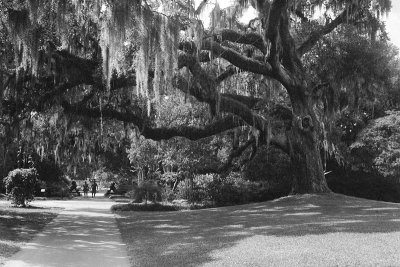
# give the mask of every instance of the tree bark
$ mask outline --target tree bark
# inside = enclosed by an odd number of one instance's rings
[[[294,177],[291,194],[320,193],[327,193],[331,192],[328,186],[325,178],[319,146],[318,132],[319,122],[314,112],[309,105],[305,105],[302,110],[306,110],[308,112],[302,112],[293,118],[292,127],[288,135],[288,139],[290,147],[290,154]]]
[[[304,142],[304,138],[302,138],[300,133],[293,131],[291,141],[294,148],[291,158],[293,169],[294,174],[295,174],[292,186],[292,194],[317,193],[326,193],[330,192],[324,174],[320,154],[315,143],[311,142]]]

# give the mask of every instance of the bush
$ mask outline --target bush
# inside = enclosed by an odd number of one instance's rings
[[[367,173],[360,171],[346,171],[341,172],[334,172],[328,175],[327,176],[327,183],[333,192],[351,196],[375,200],[400,203],[400,184],[395,180],[391,178],[385,177],[375,173]]]
[[[252,181],[244,180],[240,173],[231,173],[228,177],[222,178],[217,175],[213,175],[209,174],[205,175],[197,175],[193,180],[193,185],[191,187],[184,183],[180,183],[178,197],[186,199],[192,202],[199,202],[204,203],[211,202],[218,206],[232,205],[271,200],[288,194],[290,189],[291,188],[283,184],[276,183],[272,181]]]
[[[212,206],[205,205],[201,205],[197,204],[193,205],[181,205],[174,203],[173,204],[157,203],[146,204],[140,203],[131,203],[127,204],[118,204],[111,206],[111,210],[115,212],[116,211],[122,212],[127,211],[171,211],[192,210],[209,208]]]
[[[142,202],[144,199],[147,203],[148,199],[150,201],[161,201],[162,193],[161,194],[161,189],[155,182],[151,181],[143,181],[135,188],[130,192],[127,194],[132,198],[133,198],[135,202]]]
[[[232,173],[224,179],[218,178],[208,184],[207,191],[210,198],[217,206],[242,204],[256,202],[271,200],[288,194],[288,192],[284,186],[281,190],[276,190],[280,186],[267,181],[252,181],[244,180],[240,173]]]
[[[46,197],[54,197],[59,198],[70,197],[70,194],[68,186],[66,186],[63,184],[52,184],[51,186],[47,185],[45,189],[46,189],[45,194]]]
[[[192,202],[201,202],[206,201],[211,199],[207,190],[208,185],[216,179],[217,175],[209,174],[202,175],[196,175],[192,181],[192,186],[188,178],[180,183],[177,188],[178,189],[175,195],[175,199],[186,199]]]
[[[371,173],[376,172],[382,176],[389,177],[400,177],[400,147],[399,143],[400,135],[400,111],[394,111],[392,112],[388,112],[387,116],[370,121],[368,125],[360,133],[357,137],[357,140],[351,146],[352,164],[359,169]]]
[[[159,203],[143,204],[133,203],[129,203],[131,204],[117,204],[112,206],[111,209],[113,211],[178,211],[180,208],[178,206],[170,205],[164,205]]]
[[[39,183],[37,185],[35,194],[38,196],[55,197],[63,197],[68,196],[69,186],[69,180],[64,176],[62,171],[58,165],[56,164],[54,160],[50,158],[45,158],[47,159],[39,160],[35,163],[35,167],[37,170]],[[46,190],[44,194],[41,192],[41,188]]]
[[[275,198],[290,194],[293,177],[291,162],[289,156],[280,150],[271,146],[268,148],[264,146],[260,147],[254,159],[244,166],[243,171],[243,179],[247,181],[252,181],[256,182],[255,185],[260,184],[268,188],[268,194],[274,194]]]
[[[20,206],[26,206],[27,202],[31,201],[34,197],[35,188],[38,181],[38,176],[37,172],[35,168],[28,169],[16,169],[10,172],[6,178],[4,178],[4,183],[9,197],[15,205]]]
[[[179,190],[175,190],[175,191],[168,186],[165,186],[163,190],[162,191],[162,200],[165,201],[171,202],[179,198]]]
[[[126,179],[121,179],[121,177],[118,181],[118,183],[116,185],[116,193],[119,194],[125,194],[131,190],[133,189],[132,182]]]

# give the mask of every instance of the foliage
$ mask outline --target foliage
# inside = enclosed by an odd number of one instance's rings
[[[61,197],[66,196],[66,192],[68,191],[68,186],[69,182],[67,178],[65,177],[63,172],[59,165],[55,163],[54,159],[48,158],[44,158],[43,160],[37,159],[35,166],[37,170],[38,176],[38,183],[36,187],[35,195],[40,195],[40,190],[45,188],[45,195],[48,197]]]
[[[34,167],[29,169],[16,169],[10,172],[7,177],[5,177],[3,181],[5,184],[6,190],[13,203],[18,206],[26,206],[27,202],[33,200],[34,196],[35,188],[38,181],[37,178],[38,176],[37,171]]]
[[[205,0],[197,7],[195,1],[128,1],[101,1],[97,0],[77,1],[20,0],[0,2],[0,49],[0,83],[1,121],[8,140],[1,141],[8,148],[8,144],[23,138],[42,158],[52,154],[67,176],[74,179],[88,178],[91,172],[107,167],[105,172],[122,173],[126,178],[130,167],[126,159],[126,148],[130,148],[129,159],[135,170],[149,168],[155,170],[160,162],[169,167],[193,173],[219,172],[241,168],[238,157],[261,143],[267,146],[274,145],[291,154],[292,166],[297,169],[292,186],[302,177],[308,181],[303,191],[328,192],[318,150],[335,150],[328,132],[332,130],[328,122],[336,122],[334,105],[339,92],[345,91],[347,96],[354,95],[353,107],[361,103],[366,109],[382,107],[387,100],[386,90],[392,86],[389,59],[396,53],[386,45],[385,33],[380,14],[390,9],[390,1],[305,1],[232,1],[230,6],[221,8],[217,2],[211,9]],[[274,106],[283,104],[286,111],[286,122],[277,127],[271,111]],[[240,16],[251,6],[256,9],[259,15],[246,25],[239,22]],[[200,19],[206,10],[211,10],[209,24]],[[157,144],[145,139],[168,140]],[[305,164],[305,159],[312,157],[316,159]],[[239,137],[228,136],[237,131]],[[308,168],[318,171],[301,171]],[[311,172],[319,177],[309,177]]]
[[[265,146],[258,148],[257,153],[252,160],[245,165],[243,169],[243,173],[244,179],[255,181],[267,181],[270,183],[279,183],[288,185],[292,179],[292,175],[289,156],[278,149],[273,147],[268,147]]]
[[[153,181],[143,181],[135,188],[129,194],[134,200],[136,202],[140,202],[145,201],[147,204],[147,201],[151,201],[155,202],[157,201],[161,201],[161,190],[160,186]]]
[[[396,95],[398,88],[395,82],[398,78],[400,71],[398,61],[398,50],[386,40],[383,34],[380,39],[371,40],[371,36],[358,34],[357,27],[348,25],[344,27],[340,27],[330,35],[323,38],[309,54],[306,60],[308,70],[309,70],[319,98],[317,102],[320,108],[320,116],[323,128],[323,137],[322,147],[328,152],[326,156],[335,156],[339,162],[347,159],[348,147],[354,142],[358,134],[366,125],[368,120],[379,117],[384,115],[385,110],[395,108],[400,99]]]
[[[347,111],[342,112],[340,117],[337,121],[337,126],[341,131],[340,137],[343,142],[349,147],[356,139],[361,130],[366,127],[367,123],[371,119],[366,112],[351,112]]]
[[[329,186],[333,192],[346,195],[375,200],[400,203],[400,186],[398,179],[394,179],[389,177],[384,177],[378,173],[374,172],[353,171],[345,168],[341,170],[337,170],[327,175],[327,181]]]
[[[240,174],[236,173],[230,173],[232,174],[225,179],[215,179],[207,185],[207,190],[210,198],[217,206],[224,205],[231,205],[265,201],[277,198],[288,194],[288,191],[280,191],[273,187],[275,186],[264,182],[258,182],[243,180]],[[289,186],[286,190],[290,190]]]
[[[359,35],[356,27],[349,26],[339,28],[339,29],[319,42],[312,54],[307,59],[308,67],[316,84],[321,83],[328,83],[336,88],[333,92],[328,89],[322,90],[318,93],[323,96],[323,100],[332,102],[330,104],[341,110],[347,107],[347,109],[367,112],[372,117],[379,116],[391,98],[390,91],[393,87],[393,78],[399,75],[398,60],[396,56],[398,53],[397,49],[383,38],[379,40],[372,41],[368,36]]]
[[[175,138],[161,143],[150,140],[140,140],[136,142],[133,142],[129,151],[129,158],[133,166],[148,166],[154,170],[158,168],[158,162],[162,162],[164,166],[170,169],[174,169],[176,165],[180,171],[185,171],[198,172],[208,168],[213,168],[226,158],[226,154],[224,154],[223,140],[217,136],[216,137],[203,139],[194,142],[181,138]]]
[[[211,202],[215,205],[220,206],[241,204],[271,200],[288,194],[290,187],[286,187],[286,190],[278,190],[276,186],[267,182],[253,181],[244,180],[240,173],[231,173],[228,177],[222,178],[217,175],[198,175],[194,177],[191,187],[190,184],[181,183],[178,188],[179,192],[176,198],[184,198],[196,203],[204,203]]]
[[[132,203],[128,204],[117,204],[112,206],[111,209],[113,212],[124,211],[177,211],[181,209],[177,206],[171,205],[167,205],[160,203],[152,203],[148,204],[136,203]]]
[[[146,166],[153,170],[157,170],[159,161],[169,169],[175,169],[177,166],[179,171],[183,171],[198,172],[208,168],[213,168],[225,160],[227,156],[225,151],[228,147],[226,141],[222,136],[217,135],[215,136],[198,140],[194,142],[184,138],[178,137],[159,142],[134,136],[131,140],[131,145],[128,151],[128,155],[131,165],[140,168]],[[207,120],[208,115],[204,108],[204,105],[200,105],[189,99],[185,100],[185,96],[177,96],[170,100],[161,102],[157,109],[157,118],[155,123],[161,127],[171,127],[194,126],[200,124],[204,124]]]
[[[396,111],[389,112],[386,116],[374,120],[369,123],[366,128],[362,130],[357,139],[351,146],[352,154],[355,160],[354,165],[363,170],[369,172],[375,171],[384,176],[398,177],[400,174],[400,146],[399,142],[400,130],[400,112]]]

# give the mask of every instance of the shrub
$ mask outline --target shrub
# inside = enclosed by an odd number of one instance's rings
[[[333,192],[342,194],[352,196],[375,200],[391,202],[400,202],[400,184],[396,180],[386,177],[384,177],[376,173],[367,173],[360,171],[344,171],[340,172],[334,172],[328,175],[327,176],[327,183]]]
[[[164,205],[159,203],[143,204],[134,203],[130,203],[128,204],[117,204],[112,206],[111,209],[113,211],[178,211],[180,208],[178,206],[170,205]]]
[[[376,172],[381,175],[387,177],[398,177],[400,174],[400,147],[399,143],[400,135],[400,111],[395,111],[391,112],[388,112],[387,116],[370,121],[368,125],[359,134],[356,141],[351,146],[352,164],[363,171],[371,173]]]
[[[129,191],[129,196],[133,198],[135,202],[142,202],[144,199],[147,203],[148,199],[150,201],[161,201],[161,195],[162,197],[161,189],[155,182],[151,181],[143,181],[135,188],[130,192]]]
[[[178,199],[186,199],[192,202],[201,202],[206,201],[211,199],[207,190],[208,185],[215,179],[216,179],[217,175],[209,174],[202,175],[196,175],[192,181],[192,185],[190,185],[190,181],[188,178],[180,183],[177,188],[176,197]]]
[[[193,202],[200,202],[204,203],[211,202],[218,206],[241,204],[271,200],[288,194],[290,189],[286,184],[272,181],[250,181],[243,179],[243,176],[239,173],[234,172],[225,178],[221,178],[220,176],[208,174],[195,176],[192,187],[182,182],[179,187],[179,196]]]
[[[165,186],[163,190],[162,191],[162,200],[165,201],[171,202],[176,199],[179,198],[179,192],[180,191],[176,190],[175,191],[168,186]]]
[[[275,192],[279,195],[287,195],[290,191],[293,178],[291,163],[289,156],[280,150],[271,146],[267,149],[268,147],[264,146],[259,148],[259,149],[253,160],[244,166],[243,171],[243,176],[244,180],[259,182],[266,182],[271,192]]]
[[[140,203],[130,203],[126,204],[116,204],[111,207],[111,210],[115,212],[134,211],[171,211],[192,210],[209,208],[212,206],[205,205],[201,205],[197,204],[193,205],[178,205],[174,203],[175,204],[155,203],[146,204]]]
[[[69,184],[69,180],[64,176],[61,169],[55,162],[52,158],[46,158],[42,160],[37,159],[35,166],[37,170],[39,183],[37,185],[35,192],[36,195],[50,197],[64,197],[68,195]],[[41,192],[41,188],[46,190],[44,194]]]
[[[218,206],[227,205],[244,204],[246,203],[263,201],[273,199],[275,195],[271,194],[268,182],[260,182],[244,180],[240,173],[232,173],[224,179],[218,177],[211,182],[207,186],[207,192],[211,200]]]
[[[228,177],[225,179],[217,178],[212,181],[207,185],[206,190],[211,201],[215,202],[216,205],[240,204],[242,199],[242,192],[240,192],[240,189],[235,182]]]
[[[31,168],[29,169],[16,169],[10,172],[6,178],[4,178],[5,187],[9,197],[15,205],[20,206],[26,206],[27,202],[33,200],[36,185],[38,181],[37,178],[38,174],[35,168]]]

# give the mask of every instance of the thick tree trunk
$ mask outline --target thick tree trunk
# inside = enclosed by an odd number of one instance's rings
[[[330,192],[324,175],[322,163],[320,154],[318,149],[316,145],[309,142],[305,140],[305,138],[300,135],[293,133],[293,136],[290,141],[292,145],[293,149],[292,153],[291,158],[293,169],[295,176],[292,186],[292,194],[317,193],[325,193]]]
[[[319,121],[318,123],[317,118],[310,108],[307,113],[301,113],[304,114],[293,118],[292,128],[289,134],[290,153],[294,176],[295,176],[292,186],[292,194],[317,193],[326,193],[331,192],[327,184],[324,173],[320,150],[318,144],[318,134],[317,136]]]

